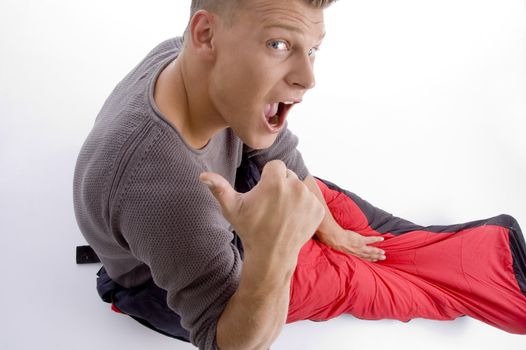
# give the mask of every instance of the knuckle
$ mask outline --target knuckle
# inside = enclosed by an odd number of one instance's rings
[[[302,185],[303,185],[299,179],[291,179],[291,182],[290,180],[289,184],[292,190],[298,193],[298,194],[302,194],[303,190]]]
[[[279,177],[284,177],[286,176],[282,174],[285,172],[283,168],[286,168],[284,163],[280,160],[271,160],[264,165],[261,176],[263,178],[260,180],[267,182],[277,182],[275,181],[279,179]]]
[[[304,202],[309,199],[308,195],[308,191],[305,187],[303,183],[298,179],[298,180],[294,179],[288,183],[293,196],[299,200],[299,201]]]
[[[265,167],[267,167],[272,171],[280,171],[284,166],[285,168],[285,164],[283,161],[279,160],[272,160],[267,163],[266,163]]]
[[[273,166],[278,166],[285,165],[285,164],[282,160],[278,159],[272,159],[274,160],[270,160],[267,164],[269,164]]]
[[[279,198],[283,198],[285,190],[285,186],[283,182],[279,181],[272,180],[268,185],[268,187],[266,191],[270,196],[275,198],[276,200]]]

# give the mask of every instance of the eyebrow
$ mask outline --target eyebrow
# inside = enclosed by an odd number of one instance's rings
[[[268,24],[263,27],[264,29],[279,28],[294,32],[301,34],[305,33],[299,28],[295,26],[290,25],[283,23],[271,23],[269,24]],[[326,34],[325,30],[319,38],[320,42],[325,36]]]

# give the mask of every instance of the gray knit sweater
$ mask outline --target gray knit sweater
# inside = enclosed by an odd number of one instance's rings
[[[233,236],[230,225],[222,215],[218,204],[205,185],[199,182],[198,177],[202,171],[211,171],[221,174],[233,185],[243,152],[247,152],[261,169],[268,160],[281,159],[303,179],[309,174],[297,149],[297,139],[286,127],[271,147],[265,150],[250,150],[230,129],[226,129],[215,136],[204,149],[196,150],[187,145],[175,128],[167,122],[154,103],[153,89],[160,71],[179,54],[182,46],[182,38],[173,38],[158,45],[119,83],[104,104],[79,154],[74,177],[74,205],[77,222],[84,237],[97,253],[111,278],[125,287],[137,286],[152,278],[157,285],[167,291],[167,304],[182,318],[182,326],[189,330],[192,343],[202,349],[214,349],[217,321],[229,299],[238,287],[242,265],[239,252],[232,242]]]

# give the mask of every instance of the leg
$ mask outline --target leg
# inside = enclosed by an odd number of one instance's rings
[[[445,320],[467,315],[512,333],[526,334],[526,250],[523,237],[517,222],[509,216],[504,215],[459,225],[423,227],[393,216],[372,206],[354,194],[340,189],[331,183],[319,181],[319,185],[336,220],[342,227],[358,232],[363,235],[382,235],[387,239],[378,245],[388,253],[388,260],[372,264],[356,257],[337,252],[315,240],[309,241],[301,251],[291,291],[291,305],[289,311],[289,322],[301,319],[328,319],[343,313],[349,313],[359,318],[370,319],[392,318],[406,321],[416,317]]]
[[[180,317],[169,308],[166,302],[166,291],[156,286],[152,279],[142,285],[130,288],[126,288],[114,282],[107,274],[103,267],[97,274],[97,290],[102,300],[111,304],[114,311],[128,315],[143,325],[164,335],[178,339],[186,342],[190,342],[189,332],[180,325]]]

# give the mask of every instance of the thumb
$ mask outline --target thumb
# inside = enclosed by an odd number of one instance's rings
[[[228,181],[220,175],[215,173],[209,172],[204,172],[200,174],[199,179],[202,183],[206,184],[214,196],[221,206],[225,215],[227,215],[235,211],[239,206],[241,198],[241,194],[234,190]]]

